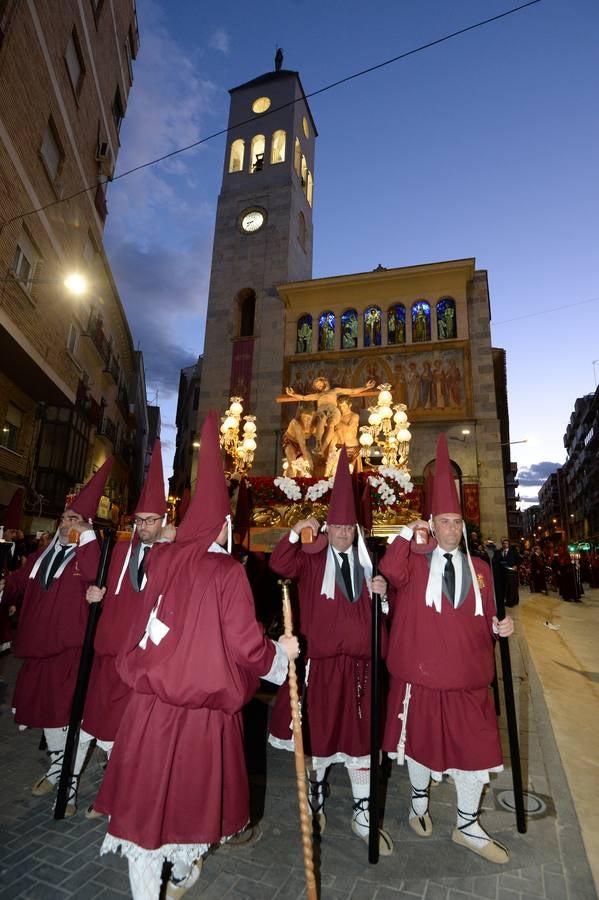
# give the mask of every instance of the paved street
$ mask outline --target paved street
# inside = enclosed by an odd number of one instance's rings
[[[529,801],[541,811],[529,817],[527,834],[517,834],[514,815],[500,804],[501,793],[512,789],[505,723],[501,718],[507,769],[493,781],[484,801],[484,825],[513,851],[509,865],[497,868],[451,842],[450,835],[454,820],[454,789],[447,782],[432,791],[431,811],[435,831],[429,840],[419,839],[407,825],[408,785],[404,769],[393,768],[386,786],[385,825],[395,840],[395,854],[372,867],[367,860],[367,847],[350,831],[351,803],[348,777],[338,765],[331,774],[331,796],[327,803],[328,827],[315,852],[322,900],[463,900],[480,897],[489,900],[592,900],[597,896],[572,796],[565,775],[543,691],[525,638],[533,618],[547,614],[547,598],[528,597],[528,588],[516,616],[526,613],[527,624],[510,643],[519,718],[524,781],[535,796]],[[105,821],[87,821],[82,813],[94,795],[101,776],[101,754],[95,754],[83,776],[77,817],[57,823],[52,818],[50,800],[30,797],[29,786],[45,768],[45,754],[38,750],[39,732],[17,731],[7,706],[18,665],[7,657],[1,662],[8,685],[3,694],[0,721],[2,776],[2,804],[0,810],[0,898],[30,898],[38,900],[73,897],[84,899],[129,897],[126,863],[116,856],[99,857]],[[266,695],[250,706],[248,737],[255,814],[260,820],[261,839],[246,848],[220,848],[207,859],[201,879],[188,896],[205,900],[228,898],[295,898],[304,895],[303,867],[298,824],[293,760],[290,755],[264,748],[263,736],[268,706]],[[589,593],[576,614],[584,619],[585,609],[597,616],[599,591]]]

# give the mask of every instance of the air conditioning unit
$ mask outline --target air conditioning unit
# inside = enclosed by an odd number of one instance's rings
[[[100,172],[105,176],[110,179],[113,173],[113,160],[111,147],[107,141],[103,141],[98,143],[95,160],[98,160]]]

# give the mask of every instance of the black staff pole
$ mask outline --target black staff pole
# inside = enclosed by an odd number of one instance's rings
[[[74,766],[74,760],[91,669],[94,651],[94,637],[101,610],[101,603],[91,603],[89,611],[85,635],[80,658],[71,711],[54,813],[54,819],[58,820],[64,818]],[[114,532],[108,529],[104,534],[101,549],[101,554],[95,582],[96,587],[101,588],[105,586],[114,539]]]
[[[370,777],[368,861],[372,864],[377,864],[379,860],[379,795],[378,788],[379,782],[380,702],[381,684],[380,661],[381,625],[381,599],[379,594],[373,592],[372,597],[371,663],[371,715],[370,738]],[[374,538],[369,538],[368,545],[372,559],[373,577],[378,576],[378,541]]]
[[[518,733],[515,706],[509,642],[509,638],[498,636],[504,686],[504,696],[506,717],[512,769],[512,776],[517,828],[518,832],[523,834],[527,831],[524,803]],[[500,621],[506,617],[504,597],[496,594],[496,604],[497,616]]]

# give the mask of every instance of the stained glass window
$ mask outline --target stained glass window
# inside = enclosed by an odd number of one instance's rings
[[[358,312],[354,309],[349,309],[342,313],[341,320],[341,345],[342,349],[349,349],[358,347]]]
[[[335,350],[335,318],[334,313],[330,311],[326,311],[319,316],[319,338],[318,347],[319,351]]]
[[[297,324],[296,353],[308,353],[312,351],[312,316],[308,314],[299,317]]]
[[[431,341],[430,311],[430,304],[422,299],[413,304],[411,312],[412,314],[412,342]]]
[[[403,344],[406,340],[406,312],[403,304],[394,304],[388,309],[387,318],[387,336],[388,344]]]
[[[457,326],[455,310],[455,301],[451,298],[447,297],[442,299],[436,304],[438,340],[457,338]]]
[[[379,307],[371,306],[364,311],[364,347],[377,346],[381,346],[381,311]]]

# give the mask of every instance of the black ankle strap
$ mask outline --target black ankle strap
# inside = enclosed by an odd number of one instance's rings
[[[358,812],[369,812],[369,798],[361,798],[353,802],[353,811],[357,813]]]
[[[411,791],[412,789],[412,799],[419,799],[428,798],[429,794],[429,790],[428,787],[424,789],[419,789],[412,786]]]
[[[478,822],[480,811],[478,810],[474,813],[464,811],[457,808],[457,812],[460,817],[465,820],[464,824],[457,826],[458,830],[462,832],[467,836],[474,837],[484,837],[482,836],[467,834],[466,830],[474,824]],[[491,840],[489,837],[485,839]]]

